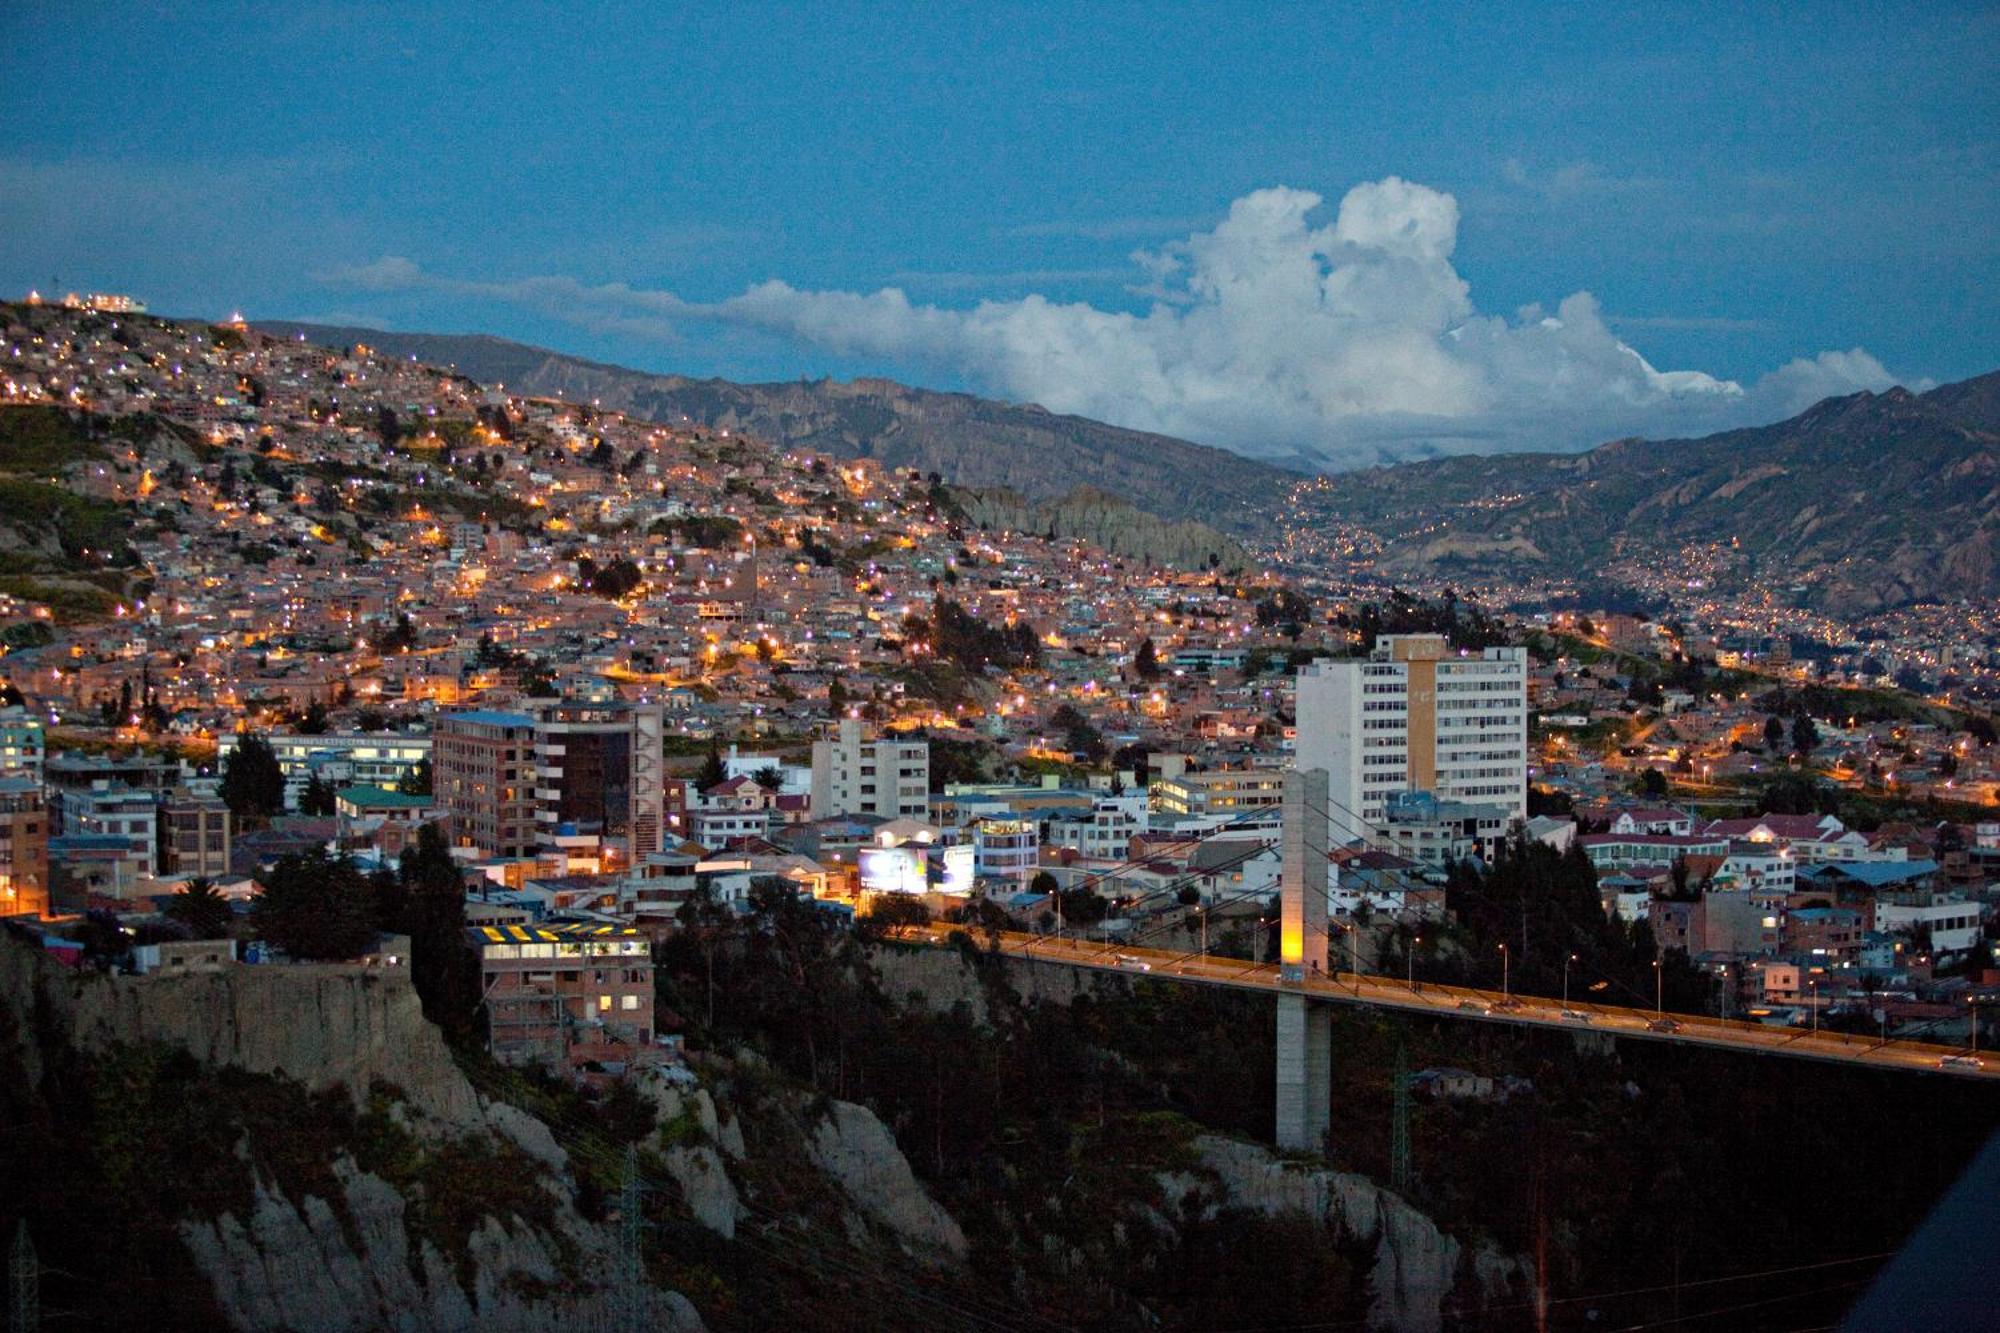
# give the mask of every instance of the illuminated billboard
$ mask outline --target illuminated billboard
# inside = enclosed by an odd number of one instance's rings
[[[862,848],[859,853],[859,872],[861,888],[866,892],[922,894],[927,891],[927,848],[920,845],[907,844],[890,848]]]

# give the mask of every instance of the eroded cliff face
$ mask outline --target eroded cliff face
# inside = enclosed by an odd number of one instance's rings
[[[23,944],[0,938],[0,1053],[33,1093],[66,1060],[90,1069],[156,1066],[130,1052],[182,1049],[204,1069],[277,1077],[310,1107],[312,1093],[353,1100],[353,1109],[304,1124],[247,1123],[207,1198],[214,1206],[179,1216],[172,1224],[229,1327],[338,1333],[390,1328],[417,1333],[619,1327],[638,1315],[647,1327],[696,1331],[703,1321],[682,1296],[634,1281],[618,1268],[615,1230],[579,1215],[566,1155],[547,1125],[516,1107],[481,1097],[459,1069],[404,976],[355,968],[234,968],[222,973],[164,978],[109,977],[65,972]],[[358,1151],[395,1179],[363,1169]]]
[[[587,1278],[576,1273],[576,1251],[604,1245],[609,1236],[563,1212],[561,1239],[518,1222],[486,1216],[465,1239],[465,1258],[456,1263],[427,1238],[412,1238],[407,1201],[393,1186],[342,1158],[333,1166],[343,1190],[333,1202],[310,1194],[295,1201],[259,1182],[254,1207],[245,1218],[231,1214],[182,1226],[182,1234],[200,1269],[212,1278],[218,1302],[233,1328],[319,1330],[325,1333],[368,1333],[372,1330],[532,1330],[629,1326],[691,1332],[704,1326],[694,1308],[679,1294],[647,1287],[624,1288],[595,1261]]]
[[[1269,1216],[1294,1215],[1317,1221],[1346,1239],[1372,1248],[1374,1263],[1368,1274],[1371,1327],[1422,1333],[1437,1333],[1447,1308],[1475,1311],[1517,1296],[1527,1274],[1520,1261],[1487,1248],[1469,1250],[1399,1196],[1360,1175],[1313,1167],[1278,1157],[1259,1145],[1204,1135],[1193,1141],[1201,1169],[1162,1176],[1169,1200],[1176,1211],[1201,1191],[1203,1209],[1244,1208]]]

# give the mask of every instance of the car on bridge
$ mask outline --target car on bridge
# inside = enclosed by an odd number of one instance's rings
[[[1587,1011],[1583,1011],[1572,1009],[1564,1009],[1560,1012],[1560,1016],[1563,1021],[1585,1024],[1593,1022],[1595,1016]]]
[[[1978,1072],[1984,1069],[1983,1062],[1979,1057],[1972,1055],[1947,1055],[1939,1058],[1938,1067],[1943,1070],[1970,1072]]]
[[[1145,961],[1130,955],[1118,954],[1115,958],[1116,965],[1123,969],[1145,972],[1151,970],[1151,964]]]
[[[1492,1013],[1493,1006],[1482,1000],[1468,998],[1459,1000],[1457,1007],[1460,1009],[1485,1014]]]
[[[1658,1017],[1648,1021],[1646,1025],[1649,1031],[1667,1034],[1679,1033],[1681,1026],[1675,1019]]]

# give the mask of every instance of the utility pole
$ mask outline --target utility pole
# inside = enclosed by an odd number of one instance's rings
[[[1393,1076],[1393,1108],[1391,1158],[1391,1186],[1400,1193],[1407,1193],[1411,1174],[1411,1151],[1409,1137],[1409,1077],[1406,1048],[1399,1042]]]
[[[646,1286],[641,1240],[643,1226],[642,1203],[645,1188],[639,1176],[636,1145],[627,1145],[620,1198],[620,1243],[619,1264],[621,1287],[619,1304],[624,1308],[624,1326],[629,1329],[643,1328],[646,1315]]]
[[[18,1222],[9,1258],[9,1329],[14,1333],[36,1333],[40,1326],[39,1263],[29,1235],[26,1219],[22,1218]]]

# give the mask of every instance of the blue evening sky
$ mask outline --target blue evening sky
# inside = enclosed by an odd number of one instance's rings
[[[912,302],[959,309],[1036,294],[1111,311],[1144,311],[1152,301],[1132,256],[1213,228],[1238,196],[1279,184],[1324,195],[1323,225],[1352,186],[1396,175],[1457,200],[1455,267],[1479,313],[1504,316],[1587,289],[1610,328],[1654,365],[1748,382],[1795,357],[1860,346],[1900,378],[1950,380],[2000,365],[1999,21],[1993,8],[1944,5],[892,5],[97,5],[12,2],[0,14],[0,291],[53,286],[131,291],[165,313],[364,318],[402,329],[486,331],[651,368],[754,379],[865,371],[990,386],[974,352],[927,363],[877,341],[805,336],[752,323],[587,316],[478,286],[551,276],[719,302],[769,278],[808,290],[904,289]],[[409,262],[423,283],[358,282],[342,274],[390,256]]]

